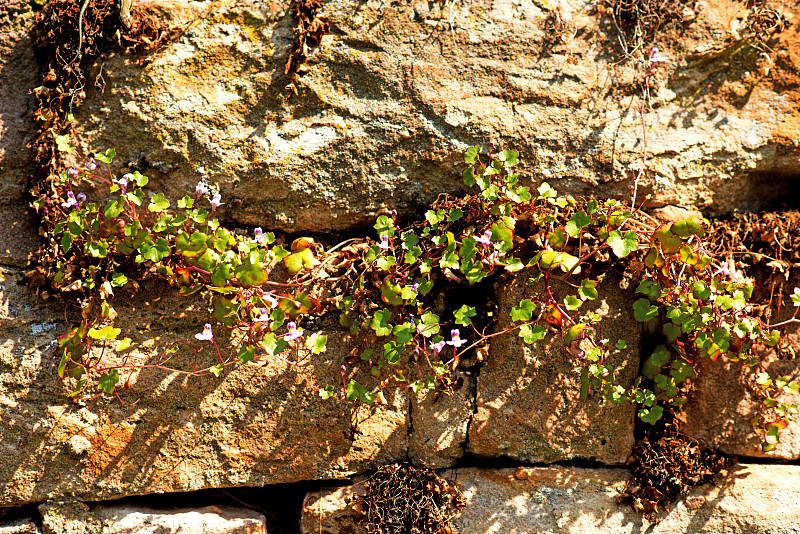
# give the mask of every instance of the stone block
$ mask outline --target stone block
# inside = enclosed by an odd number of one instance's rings
[[[627,403],[616,404],[603,399],[595,392],[585,400],[579,399],[581,386],[579,361],[565,350],[560,335],[550,332],[544,339],[527,346],[515,331],[491,339],[488,356],[477,379],[476,412],[470,427],[468,449],[473,454],[489,457],[504,456],[528,462],[551,462],[577,458],[590,459],[609,464],[624,464],[628,459],[633,447],[634,407]],[[587,310],[591,305],[603,318],[601,322],[602,334],[613,345],[618,338],[626,340],[627,348],[617,353],[609,360],[617,383],[627,388],[631,386],[638,373],[641,326],[634,320],[632,311],[633,293],[619,288],[619,282],[609,277],[598,285],[600,302],[586,301]],[[526,277],[520,276],[496,289],[498,320],[496,330],[500,331],[511,326],[510,310],[523,299],[529,298],[536,289],[525,284]]]
[[[593,469],[562,467],[525,467],[500,469],[468,468],[442,471],[441,476],[458,483],[467,505],[452,521],[455,533],[462,534],[531,534],[545,532],[555,534],[631,534],[642,532],[657,534],[716,534],[722,532],[730,534],[792,534],[797,532],[800,509],[796,480],[800,473],[800,467],[788,465],[739,465],[718,476],[714,485],[698,486],[672,506],[656,523],[650,523],[630,508],[616,503],[616,496],[624,487],[630,472],[624,469]],[[304,504],[300,530],[304,534],[362,534],[368,531],[351,504],[360,490],[358,485],[309,493]]]
[[[208,506],[195,509],[191,508],[163,510],[134,506],[90,506],[75,501],[47,503],[40,506],[45,534],[267,534],[266,518],[261,514],[249,509],[223,506]]]

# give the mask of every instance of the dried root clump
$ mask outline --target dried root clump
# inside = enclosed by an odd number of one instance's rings
[[[393,464],[380,468],[365,484],[366,493],[356,505],[364,513],[368,532],[372,534],[451,534],[456,531],[450,526],[450,519],[465,506],[465,500],[457,486],[443,479],[430,469],[401,464]]]
[[[634,471],[625,488],[618,498],[619,504],[629,504],[651,522],[659,520],[658,515],[666,510],[669,505],[688,492],[694,486],[711,482],[714,475],[736,463],[736,459],[702,449],[698,442],[680,433],[670,423],[653,429],[634,447]]]

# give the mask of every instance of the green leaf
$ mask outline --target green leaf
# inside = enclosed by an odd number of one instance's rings
[[[418,327],[418,331],[425,337],[428,338],[439,333],[440,329],[438,315],[431,312],[425,312],[420,319],[422,324]]]
[[[122,329],[112,327],[110,324],[100,329],[95,329],[93,328],[89,330],[88,335],[93,339],[111,340],[116,339]]]
[[[471,319],[469,318],[476,316],[476,312],[475,308],[466,305],[462,305],[462,307],[454,311],[455,323],[463,326],[467,326],[471,324]]]
[[[689,378],[696,379],[696,373],[690,364],[682,359],[678,358],[672,362],[670,374],[678,384]]]
[[[588,369],[584,369],[581,374],[581,382],[580,395],[580,399],[583,400],[587,399],[588,395],[588,391],[590,383],[590,377]]]
[[[95,159],[106,164],[110,164],[116,155],[115,149],[110,148],[103,152],[98,152],[94,154]]]
[[[326,351],[327,335],[322,335],[316,332],[307,337],[305,343],[306,347],[310,349],[313,354],[319,354]]]
[[[559,266],[564,272],[568,272],[574,268],[575,268],[574,273],[580,272],[580,268],[575,267],[579,262],[578,258],[565,252],[558,252],[551,250],[543,250],[537,264],[543,270],[548,270]]]
[[[583,301],[577,297],[573,295],[568,295],[564,300],[565,305],[568,309],[572,311],[577,310],[581,306]]]
[[[513,232],[509,227],[502,223],[496,222],[491,226],[492,238],[492,242],[500,244],[500,250],[504,252],[510,251],[513,247]]]
[[[550,246],[555,249],[560,249],[564,247],[566,243],[566,234],[563,228],[556,228],[554,231],[550,232],[546,235],[547,240]]]
[[[564,228],[568,234],[573,237],[578,237],[580,234],[582,229],[590,224],[591,220],[588,214],[582,211],[575,213],[567,223]]]
[[[501,151],[498,155],[498,160],[505,162],[506,166],[511,167],[515,166],[518,162],[518,152],[513,150],[508,149]]]
[[[256,347],[249,345],[243,345],[239,350],[237,354],[237,358],[243,363],[245,363],[254,359]]]
[[[616,256],[620,258],[625,257],[638,248],[638,239],[635,233],[631,231],[629,231],[623,236],[619,230],[610,231],[607,242]]]
[[[416,330],[416,328],[414,324],[410,322],[406,322],[394,326],[393,331],[398,345],[401,346],[407,345],[413,339],[413,335]]]
[[[263,337],[261,341],[261,346],[264,348],[268,355],[273,356],[282,352],[286,347],[286,341],[281,337],[276,336],[276,334],[270,332]]]
[[[119,372],[115,369],[113,369],[101,375],[98,380],[98,388],[105,392],[106,394],[110,394],[114,392],[115,387],[118,382],[119,378]]]
[[[471,165],[463,171],[462,176],[463,183],[469,187],[475,186],[476,181],[475,176],[474,169]]]
[[[627,343],[625,340],[621,339],[620,339],[616,342],[615,346],[617,349],[622,350],[627,348]]]
[[[664,324],[662,328],[665,336],[669,342],[675,342],[681,334],[681,330],[678,326],[671,322]]]
[[[457,220],[463,217],[463,211],[457,208],[451,208],[448,213],[447,220],[448,222],[452,222]]]
[[[516,306],[511,310],[510,315],[513,321],[529,321],[538,306],[531,301],[532,300],[526,299],[520,302],[518,306]]]
[[[367,389],[362,385],[351,379],[345,388],[346,394],[346,399],[350,401],[361,401],[367,404],[372,404],[375,399],[375,395],[369,393]]]
[[[106,240],[102,239],[98,239],[97,241],[90,241],[86,243],[86,252],[94,257],[106,257],[108,250],[108,244]]]
[[[385,309],[382,309],[375,312],[370,323],[370,327],[375,331],[378,336],[387,336],[392,332],[392,328],[388,323],[392,315],[390,311]]]
[[[691,235],[697,235],[698,237],[702,237],[706,234],[703,229],[703,221],[694,216],[686,219],[672,223],[670,228],[671,232],[680,237],[687,238]]]
[[[525,324],[520,327],[519,336],[523,338],[523,341],[527,344],[533,344],[535,341],[543,339],[546,333],[545,327],[538,325],[531,325]]]
[[[399,345],[393,341],[389,341],[383,345],[384,351],[384,357],[390,365],[397,365],[400,361],[400,357],[404,351],[404,347]]]
[[[399,306],[403,304],[402,289],[399,285],[393,282],[388,277],[385,278],[381,287],[381,296],[383,301],[388,304]]]
[[[553,198],[557,196],[557,192],[546,182],[544,182],[539,186],[538,186],[537,190],[541,199]]]
[[[225,297],[221,297],[215,301],[215,309],[211,316],[224,325],[231,327],[238,319],[238,311],[240,306],[239,303]]]
[[[147,209],[152,212],[160,212],[166,210],[170,205],[169,201],[165,198],[163,194],[159,193],[154,195],[150,199],[150,203]]]
[[[111,280],[111,285],[115,287],[122,287],[128,282],[128,278],[122,273],[113,273]]]
[[[589,325],[585,323],[579,323],[570,327],[567,332],[564,336],[563,340],[565,345],[568,345],[579,338],[583,332],[585,330],[589,328]]]
[[[658,308],[650,303],[649,299],[643,298],[636,301],[633,306],[635,319],[640,322],[646,322],[658,315]]]
[[[639,418],[648,423],[654,424],[662,417],[663,413],[663,408],[660,406],[654,406],[651,408],[641,408],[638,413]]]
[[[320,263],[319,262],[314,255],[310,248],[305,248],[291,254],[282,259],[285,265],[286,265],[287,269],[291,274],[295,274],[303,269],[310,270]]]
[[[377,218],[376,222],[373,227],[377,230],[379,236],[385,235],[389,237],[393,237],[395,232],[395,227],[393,219],[385,215],[382,215]]]
[[[219,377],[224,368],[224,366],[221,362],[217,364],[209,367],[209,373],[214,375],[215,377]]]
[[[170,255],[171,251],[169,243],[165,238],[159,238],[154,242],[151,240],[147,240],[138,248],[143,257],[156,263],[160,262],[161,260]]]
[[[473,146],[466,150],[464,159],[465,163],[471,165],[475,163],[478,159],[480,148],[477,146]]]
[[[409,250],[413,247],[419,243],[419,238],[414,232],[409,230],[403,233],[401,237],[402,243],[402,249]]]
[[[598,298],[598,293],[596,288],[597,282],[592,280],[586,279],[581,280],[581,287],[578,289],[578,293],[583,300],[594,300]]]
[[[56,135],[55,140],[57,147],[57,151],[62,152],[71,153],[73,149],[70,143],[70,135]]]

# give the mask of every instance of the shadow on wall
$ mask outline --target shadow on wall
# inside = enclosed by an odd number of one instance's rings
[[[399,392],[385,394],[387,404],[359,408],[334,400],[323,400],[307,384],[308,379],[322,385],[342,383],[337,363],[348,349],[339,334],[329,332],[329,351],[302,365],[299,375],[287,363],[274,359],[243,364],[219,376],[193,377],[148,368],[134,375],[127,389],[123,372],[119,387],[121,399],[100,397],[79,406],[66,397],[69,391],[56,374],[55,337],[68,327],[55,309],[40,305],[26,287],[8,285],[7,289],[0,302],[15,317],[13,325],[4,329],[8,339],[2,346],[0,379],[6,398],[1,421],[4,451],[0,469],[0,505],[7,506],[68,496],[91,500],[157,492],[189,491],[211,487],[253,486],[313,479],[337,479],[407,457],[408,435],[408,398]],[[181,348],[168,365],[191,370],[196,352],[199,361],[218,358],[211,344],[193,339],[207,316],[204,302],[185,298],[157,286],[116,306],[121,315],[116,322],[135,343],[132,353],[143,356],[161,353],[177,342]],[[222,327],[216,328],[220,347],[229,346]],[[39,324],[53,325],[37,337],[29,332],[43,328]],[[110,354],[111,361],[121,356]]]

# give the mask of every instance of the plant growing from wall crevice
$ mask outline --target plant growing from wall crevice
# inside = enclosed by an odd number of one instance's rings
[[[36,210],[48,210],[55,225],[44,233],[58,259],[46,270],[52,289],[80,296],[84,320],[59,339],[59,374],[73,379],[72,395],[82,400],[114,392],[124,373],[152,364],[124,360],[107,365],[103,357],[105,345],[127,346],[114,325],[113,293],[149,278],[162,279],[186,296],[202,291],[216,295],[210,316],[242,340],[225,355],[215,343],[211,321],[196,338],[214,343],[218,362],[183,373],[219,375],[226,366],[259,358],[281,358],[299,370],[302,361],[326,350],[327,333],[303,331],[304,317],[338,309],[339,323],[353,338],[353,349],[341,365],[341,384],[310,384],[322,397],[373,403],[380,388],[439,389],[449,393],[461,386],[456,370],[467,355],[485,357],[488,340],[500,335],[516,335],[532,345],[547,336],[559,336],[581,369],[581,397],[599,393],[613,402],[636,402],[640,420],[653,424],[668,410],[686,402],[685,386],[695,375],[699,359],[740,361],[751,366],[758,363],[752,349],[757,345],[778,345],[779,331],[751,312],[752,284],[711,255],[704,243],[709,222],[694,217],[664,225],[618,201],[562,197],[545,182],[533,191],[521,184],[514,170],[519,156],[512,150],[480,152],[477,146],[466,151],[463,181],[480,192],[460,199],[443,198],[432,205],[421,222],[400,229],[394,216],[381,215],[374,224],[378,240],[356,240],[326,251],[311,238],[296,238],[288,248],[258,227],[249,235],[227,229],[212,215],[223,199],[205,183],[175,202],[148,189],[149,179],[136,171],[117,179],[111,172],[112,149],[97,153],[84,169],[71,168],[60,175],[60,201],[42,196],[32,203]],[[644,358],[640,376],[631,388],[615,383],[612,368],[605,363],[613,352],[626,349],[626,339],[603,339],[598,313],[583,310],[585,302],[601,298],[600,272],[619,264],[639,294],[632,316],[662,341]],[[448,306],[445,295],[457,287],[473,287],[511,275],[524,277],[538,289],[511,309],[512,326],[497,331],[489,309],[470,305]],[[764,450],[772,449],[797,407],[777,400],[782,391],[799,391],[796,381],[765,375],[759,378],[766,410],[754,424],[764,439]],[[105,204],[93,203],[71,190],[78,178],[105,181],[112,196]]]

